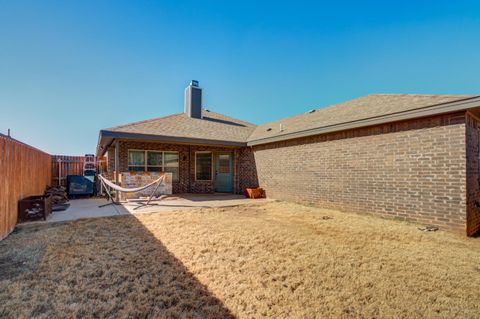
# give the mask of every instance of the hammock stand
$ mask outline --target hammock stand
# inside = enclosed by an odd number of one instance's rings
[[[156,180],[146,185],[140,187],[134,188],[125,188],[117,185],[107,179],[100,174],[98,176],[102,184],[105,188],[107,190],[107,194],[111,202],[106,204],[101,205],[98,207],[104,207],[108,205],[119,205],[118,198],[116,202],[112,196],[108,188],[113,189],[120,192],[127,193],[133,193],[141,191],[155,184],[157,184],[148,199],[146,203],[139,202],[141,205],[134,208],[134,210],[143,207],[150,205],[159,205],[150,203],[158,188],[163,182],[165,176],[163,175]]]

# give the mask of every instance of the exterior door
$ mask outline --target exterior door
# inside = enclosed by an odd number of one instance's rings
[[[220,152],[215,154],[215,191],[220,192],[233,192],[233,154],[230,152]]]

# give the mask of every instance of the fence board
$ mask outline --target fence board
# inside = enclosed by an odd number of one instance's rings
[[[17,214],[18,200],[30,196],[43,194],[47,185],[58,185],[58,179],[59,165],[61,169],[61,177],[60,181],[61,185],[66,186],[66,175],[82,175],[85,160],[85,156],[74,156],[56,155],[52,156],[31,146],[1,134],[0,135],[0,240],[7,236],[14,228],[17,222]],[[98,163],[101,167],[101,171],[106,171],[106,157],[98,158]]]
[[[83,156],[52,155],[52,178],[51,185],[56,185],[66,186],[66,179],[67,175],[83,175],[84,164],[87,157]],[[106,170],[106,157],[102,157],[100,158],[96,158],[98,165],[101,165],[101,170],[102,172]],[[60,179],[58,178],[60,173]]]
[[[52,170],[51,157],[50,155],[33,147],[21,142],[0,134],[0,240],[2,239],[12,231],[17,221],[17,204],[19,199],[33,195],[40,195],[44,193],[46,186],[51,183]]]

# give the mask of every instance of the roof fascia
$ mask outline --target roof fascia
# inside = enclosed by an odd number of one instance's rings
[[[246,142],[242,142],[228,141],[207,139],[195,138],[179,137],[163,135],[143,134],[139,133],[121,132],[102,130],[100,132],[100,141],[104,139],[117,139],[138,140],[142,140],[156,142],[160,142],[190,144],[206,145],[225,146],[242,147],[246,146]],[[101,145],[101,142],[98,143]]]

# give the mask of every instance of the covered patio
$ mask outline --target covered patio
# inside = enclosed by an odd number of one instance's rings
[[[136,177],[127,182],[124,177],[135,175],[146,180],[151,176],[150,182],[154,180],[159,172],[172,174],[171,190],[174,194],[191,193],[219,193],[242,194],[245,188],[254,188],[259,186],[256,171],[255,160],[251,148],[247,146],[247,140],[257,125],[202,108],[202,90],[196,81],[192,81],[185,91],[184,112],[137,122],[129,123],[100,130],[96,152],[98,156],[108,156],[107,169],[101,173],[117,185],[133,187],[141,187],[142,183],[135,184]]]

